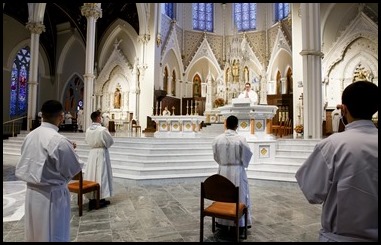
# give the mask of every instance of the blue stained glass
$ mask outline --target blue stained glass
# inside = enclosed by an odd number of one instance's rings
[[[166,15],[170,17],[172,19],[174,19],[174,3],[165,3],[165,11]]]
[[[27,48],[20,49],[15,58],[12,68],[10,90],[10,116],[12,117],[25,115],[27,111],[28,84],[30,56],[29,47],[25,47]]]
[[[18,70],[15,63],[13,65],[11,79],[11,86],[10,105],[10,115],[12,116],[16,115],[16,103],[17,99],[18,83]]]
[[[276,3],[275,6],[275,11],[276,21],[279,21],[285,18],[289,15],[289,3]]]
[[[213,3],[193,3],[192,6],[193,11],[192,15],[193,19],[193,29],[197,30],[206,31],[213,31]]]
[[[233,13],[234,11],[234,17],[235,21],[238,31],[246,31],[255,30],[256,26],[256,3],[235,3]]]

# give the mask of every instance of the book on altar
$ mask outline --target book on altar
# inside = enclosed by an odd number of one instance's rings
[[[238,107],[250,107],[251,102],[250,98],[233,98],[232,101],[232,105]]]

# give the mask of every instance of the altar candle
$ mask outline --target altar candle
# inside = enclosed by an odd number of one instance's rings
[[[160,104],[159,108],[161,109],[162,104],[161,100],[160,102],[159,106]]]
[[[189,100],[187,100],[187,107],[189,107]]]
[[[191,108],[193,105],[193,100],[191,100]]]

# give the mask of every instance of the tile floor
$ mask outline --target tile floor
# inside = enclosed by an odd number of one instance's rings
[[[200,183],[203,179],[172,180],[162,181],[149,181],[138,183],[114,178],[114,195],[109,199],[111,203],[108,207],[97,210],[88,211],[88,206],[86,201],[82,217],[78,217],[78,209],[75,195],[73,195],[72,202],[71,241],[78,242],[199,242],[199,209]],[[241,242],[313,242],[318,241],[318,232],[320,225],[321,206],[309,204],[295,183],[249,180],[251,197],[253,206],[252,210],[253,226],[248,231],[248,238]],[[24,209],[25,183],[18,181],[14,175],[14,168],[19,156],[5,156],[3,160],[3,242],[24,242],[24,228],[23,219]],[[214,235],[211,230],[211,218],[205,217],[204,242],[223,242],[230,241],[234,238],[218,229]]]

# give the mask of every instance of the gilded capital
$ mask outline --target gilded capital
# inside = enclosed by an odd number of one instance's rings
[[[81,8],[81,14],[87,18],[90,17],[94,17],[95,19],[102,18],[102,10],[98,5],[97,3],[84,3],[84,4]]]
[[[26,28],[32,33],[37,34],[42,34],[40,33],[45,32],[45,28],[44,24],[43,24],[39,22],[29,22],[26,24]]]
[[[144,44],[146,44],[150,39],[150,34],[142,34],[144,35],[139,35],[138,37],[138,41]]]

